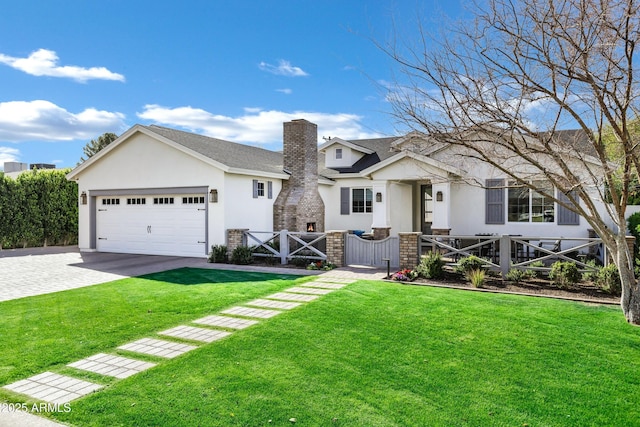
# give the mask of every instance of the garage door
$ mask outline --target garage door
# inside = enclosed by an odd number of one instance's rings
[[[96,197],[96,249],[101,252],[202,257],[206,255],[206,199],[204,195],[168,194],[164,195],[137,195]]]

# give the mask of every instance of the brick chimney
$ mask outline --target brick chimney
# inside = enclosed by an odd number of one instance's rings
[[[283,187],[274,204],[274,230],[305,231],[324,232],[324,204],[318,191],[317,125],[302,119],[284,122],[283,141],[284,169],[290,175],[289,180],[283,182]]]

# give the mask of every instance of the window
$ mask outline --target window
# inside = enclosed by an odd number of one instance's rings
[[[127,198],[127,205],[142,205],[146,204],[146,198]]]
[[[273,199],[273,185],[272,181],[267,181],[266,183],[263,181],[253,180],[253,198],[264,198],[265,196],[269,199]]]
[[[510,181],[508,191],[508,222],[554,222],[555,218],[555,207],[553,199],[542,194],[543,191],[551,195],[554,189],[548,181],[533,181],[532,185],[540,190],[540,192],[532,190],[525,186],[514,181]]]
[[[102,199],[102,205],[119,205],[120,203],[120,199],[118,198],[104,198],[106,199]]]
[[[372,207],[373,193],[371,188],[353,188],[352,191],[352,213],[372,213]]]
[[[205,197],[203,196],[191,196],[189,197],[183,197],[182,199],[182,203],[185,204],[204,204],[205,202]]]
[[[342,148],[336,148],[335,151],[335,159],[342,159],[343,152]]]
[[[153,200],[154,205],[162,204],[166,205],[170,204],[174,204],[174,198],[172,197],[157,197],[159,198],[154,198],[154,202]]]

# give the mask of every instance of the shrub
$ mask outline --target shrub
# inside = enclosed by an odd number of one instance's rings
[[[212,245],[211,252],[210,252],[208,261],[211,263],[228,263],[227,245]]]
[[[541,261],[535,261],[531,263],[530,262],[529,267],[534,268],[541,268],[545,267],[544,263]],[[542,277],[543,273],[542,271],[536,270],[527,270],[532,278],[535,277]]]
[[[416,268],[416,271],[418,275],[424,278],[431,279],[438,279],[442,277],[444,272],[443,270],[444,262],[442,259],[440,254],[434,252],[430,252],[427,256],[423,256],[420,263]]]
[[[524,280],[526,280],[529,276],[525,270],[517,269],[510,269],[506,276],[504,277],[509,281],[513,281],[511,282],[519,283]]]
[[[550,280],[557,286],[562,289],[566,289],[575,284],[580,280],[580,274],[575,263],[566,261],[564,262],[560,261],[556,261],[551,267],[549,275]]]
[[[245,246],[237,246],[233,251],[231,257],[231,261],[233,264],[246,265],[253,263],[252,248]]]
[[[609,293],[613,295],[621,295],[621,283],[619,273],[617,268],[615,264],[609,264],[598,271],[596,279],[596,285],[600,288]]]
[[[589,267],[588,271],[584,272],[582,275],[582,280],[584,281],[597,282],[597,279],[600,272],[601,267],[599,267],[595,260],[591,259],[585,262],[585,264]]]
[[[638,228],[640,225],[640,212],[636,212],[627,218],[627,224],[629,232],[636,238],[634,246],[634,250],[635,254],[638,254],[638,249],[640,242],[640,229]]]
[[[289,260],[289,263],[297,267],[307,267],[311,261],[310,260],[309,258],[302,256],[304,257],[294,257]]]
[[[479,288],[483,286],[486,274],[486,271],[482,269],[473,269],[466,273],[465,277],[469,280],[474,287]]]
[[[485,270],[487,261],[474,255],[470,255],[472,256],[465,257],[461,259],[455,269],[455,271],[466,276],[470,272],[474,270]]]

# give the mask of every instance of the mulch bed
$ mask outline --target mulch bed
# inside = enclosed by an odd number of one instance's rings
[[[498,276],[487,275],[484,284],[481,288],[476,288],[468,281],[461,280],[459,275],[449,273],[445,273],[445,277],[441,280],[430,280],[418,278],[410,282],[395,282],[410,285],[415,285],[432,286],[490,292],[510,293],[564,299],[584,301],[588,302],[610,304],[619,304],[620,297],[605,292],[588,283],[580,283],[568,289],[560,289],[551,284],[548,280],[540,279],[534,279],[519,283],[504,281]]]

